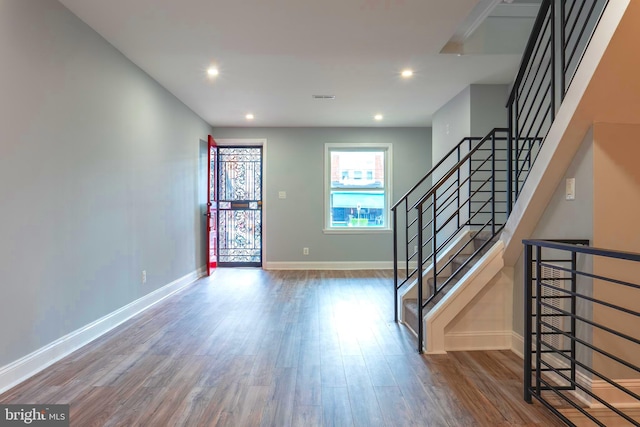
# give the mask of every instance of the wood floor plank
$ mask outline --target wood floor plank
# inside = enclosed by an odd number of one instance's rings
[[[391,387],[374,387],[374,391],[381,409],[385,422],[387,426],[408,427],[419,426],[423,420],[417,420],[413,419],[410,408],[406,402],[398,386]]]
[[[296,405],[294,408],[292,423],[292,427],[323,427],[322,414],[322,406],[314,406]]]
[[[270,398],[271,391],[271,387],[267,386],[247,386],[245,395],[241,396],[236,407],[231,411],[224,412],[217,425],[232,427],[239,426],[256,427],[261,425],[264,411]]]
[[[264,271],[257,269],[218,269],[212,277],[204,279],[123,324],[0,396],[0,403],[70,403],[72,426],[140,425],[167,426],[374,426],[479,426],[522,425],[561,426],[540,404],[528,405],[521,400],[522,361],[510,352],[465,352],[434,356],[418,355],[414,338],[404,327],[393,322],[392,276],[390,271]]]
[[[297,367],[297,373],[295,389],[295,403],[300,406],[321,406],[322,385],[321,374],[321,369],[320,365],[304,364]]]
[[[386,425],[373,386],[359,383],[349,384],[347,388],[349,395],[349,401],[355,427],[382,427]]]
[[[377,354],[366,354],[364,357],[367,368],[372,385],[377,387],[386,386],[396,386],[397,384],[390,369],[386,359],[384,356]]]
[[[296,368],[277,368],[274,383],[271,387],[270,394],[267,399],[266,405],[263,411],[260,425],[267,427],[271,426],[276,427],[282,426],[283,427],[290,426],[292,422],[294,402],[295,398],[295,388],[297,372]]]
[[[342,356],[338,353],[331,355],[323,355],[321,358],[321,381],[323,387],[346,387],[346,380],[344,366]]]
[[[210,402],[213,398],[216,392],[216,388],[212,387],[193,387],[186,396],[172,417],[168,421],[171,425],[189,427],[191,426],[204,425],[205,415],[205,410]]]
[[[346,386],[343,387],[322,387],[323,422],[325,427],[350,427],[354,426],[350,403],[348,390]]]

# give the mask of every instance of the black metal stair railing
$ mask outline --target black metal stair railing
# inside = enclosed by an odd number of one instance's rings
[[[589,247],[589,240],[524,240],[525,295],[524,304],[524,400],[530,403],[534,397],[568,425],[625,425],[640,426],[640,420],[633,408],[640,406],[640,395],[635,385],[640,377],[640,334],[637,328],[640,317],[640,284],[636,281],[640,270],[640,254]]]
[[[606,5],[608,0],[543,0],[508,100],[508,129],[495,129],[484,138],[469,137],[464,139],[446,155],[413,187],[392,207],[394,270],[394,319],[398,322],[399,294],[403,287],[417,284],[419,295],[418,332],[419,352],[423,343],[422,318],[423,310],[440,295],[462,269],[458,268],[443,281],[443,270],[455,262],[450,259],[440,260],[445,248],[465,230],[489,231],[492,238],[503,227],[520,193],[558,111]],[[480,161],[484,167],[490,163],[493,169],[490,173],[477,171],[473,163],[491,141],[493,158]],[[498,214],[483,222],[489,209]],[[504,178],[497,176],[504,167]],[[504,205],[504,213],[495,208]],[[425,279],[427,272],[434,277]],[[505,158],[500,158],[497,153],[503,153]]]
[[[506,160],[508,129],[495,129],[475,144],[467,154],[463,157],[422,197],[411,207],[417,210],[418,235],[417,268],[418,316],[418,351],[422,351],[424,342],[423,317],[425,311],[431,302],[436,300],[460,275],[471,261],[478,257],[493,240],[506,221],[506,196],[506,175]],[[445,259],[445,254],[455,239],[459,240],[452,253]],[[462,262],[456,263],[457,257],[465,251],[471,252],[470,256],[465,256]],[[477,240],[477,236],[484,236],[483,241],[478,247],[473,246]]]
[[[394,268],[394,313],[395,321],[398,322],[398,293],[402,287],[415,281],[417,277],[418,255],[418,220],[417,211],[414,207],[415,203],[432,188],[432,182],[445,174],[477,145],[481,138],[474,138],[470,137],[464,139],[453,148],[421,179],[394,204],[392,208]],[[452,202],[460,203],[460,192],[457,190]],[[461,176],[460,169],[456,174],[459,180]]]
[[[508,100],[510,137],[509,164],[509,176],[510,184],[508,198],[509,211],[517,199],[566,94],[594,31],[609,0],[543,0]]]
[[[464,270],[470,262],[480,254],[498,233],[506,221],[507,155],[508,129],[493,129],[485,138],[466,138],[453,149],[415,186],[392,207],[394,230],[394,254],[395,260],[402,253],[403,269],[399,268],[397,261],[394,270],[394,299],[396,322],[398,318],[399,290],[409,283],[418,283],[418,318],[422,319],[423,310],[441,294]],[[457,237],[459,241],[454,253],[447,259],[443,259],[444,253]],[[423,342],[422,321],[418,324],[418,350],[422,352]],[[479,236],[483,236],[483,244],[477,248],[473,246]],[[430,188],[424,193],[418,191],[427,180]],[[460,263],[458,256],[464,252],[468,253]],[[424,279],[428,285],[429,290],[425,292]]]

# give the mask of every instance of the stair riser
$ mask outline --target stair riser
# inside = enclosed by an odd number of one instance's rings
[[[484,247],[468,265],[461,269],[439,294],[424,307],[423,312],[423,316],[427,315],[429,311],[443,299],[451,288],[465,275],[472,269],[474,264],[494,245],[491,242],[485,245],[487,239],[490,235],[483,233],[473,239],[473,243],[468,245],[462,253],[458,254],[438,276],[437,282],[439,286],[447,280],[450,274],[458,270],[469,258],[472,254],[484,245]],[[419,322],[417,311],[417,299],[408,299],[403,301],[403,322],[417,334]],[[423,281],[423,295],[425,299],[432,296],[434,280],[430,274],[430,277],[424,276]],[[441,261],[440,269],[446,263]]]

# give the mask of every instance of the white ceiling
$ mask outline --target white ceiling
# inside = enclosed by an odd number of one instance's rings
[[[469,55],[439,54],[441,50],[486,0],[107,0],[59,0],[67,7],[212,126],[428,126],[435,111],[466,86],[473,83],[511,83],[520,59],[518,54]],[[212,63],[219,67],[220,75],[213,81],[206,76],[206,70]],[[403,80],[398,73],[407,66],[416,72],[411,80]],[[336,100],[313,100],[312,94],[335,95]],[[385,115],[382,122],[376,124],[372,118],[377,112]],[[250,112],[256,116],[252,123],[246,122],[245,115]]]

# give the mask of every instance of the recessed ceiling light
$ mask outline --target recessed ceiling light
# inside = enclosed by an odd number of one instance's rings
[[[409,78],[413,76],[413,70],[409,69],[406,69],[401,72],[401,76],[404,78]]]
[[[380,121],[383,120],[383,115],[381,114],[376,114],[374,117],[374,118],[376,121]]]
[[[252,120],[254,119],[254,115],[250,113],[249,114],[245,114],[247,115],[245,116],[247,120]]]
[[[212,78],[218,76],[219,74],[219,70],[215,67],[212,66],[207,69],[207,75]]]

